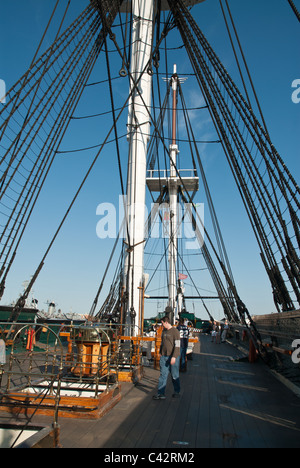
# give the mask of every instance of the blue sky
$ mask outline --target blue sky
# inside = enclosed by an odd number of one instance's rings
[[[299,55],[300,33],[299,24],[286,0],[230,0],[230,5],[273,143],[299,183],[300,104],[292,103],[292,81],[300,78]],[[66,312],[88,313],[104,271],[114,241],[97,239],[96,226],[99,219],[96,215],[97,206],[104,201],[117,204],[120,191],[120,185],[114,145],[108,145],[83,190],[51,252],[33,290],[43,308],[47,300],[53,300]],[[208,180],[213,196],[240,295],[252,313],[269,313],[275,310],[272,300],[270,285],[260,260],[258,248],[229,169],[219,146],[207,145],[200,148]],[[22,282],[33,274],[84,173],[95,154],[95,150],[58,155],[31,220],[14,266],[8,279],[6,293],[1,303],[13,301],[22,290]],[[0,79],[5,80],[7,88],[11,87],[26,70],[30,63],[55,3],[55,0],[0,0],[1,9],[0,26]],[[218,0],[208,0],[192,9],[199,25],[230,73],[240,87],[240,82],[222,17]],[[95,145],[103,141],[106,135],[100,119],[73,122],[60,148],[65,151]],[[103,85],[87,90],[76,112],[78,116],[109,110],[108,88]],[[191,77],[184,86],[188,105],[201,103],[201,95],[197,89],[195,80]],[[181,73],[188,73],[190,69],[187,58],[183,51],[176,51],[170,58],[170,73],[175,59]],[[200,137],[211,131],[210,125],[201,115],[193,114],[193,121]],[[76,18],[87,4],[88,0],[72,0],[67,23]],[[106,78],[104,54],[95,68],[90,81],[98,81]],[[55,25],[46,38],[46,47],[50,46],[67,1],[62,1],[55,19]],[[115,87],[116,98],[123,104],[128,89],[126,81]],[[126,139],[121,141],[122,163],[125,171],[128,151]],[[209,304],[214,315],[221,316],[221,307],[216,304]],[[118,58],[112,55],[113,70],[116,74],[120,67]],[[156,314],[156,302],[147,307],[147,315]],[[201,278],[200,282],[203,290],[210,290],[209,282]],[[173,34],[175,47],[181,45],[180,36]],[[126,133],[126,118],[119,130],[120,135]],[[300,8],[300,0],[295,0],[295,4]],[[198,315],[204,315],[200,309]]]

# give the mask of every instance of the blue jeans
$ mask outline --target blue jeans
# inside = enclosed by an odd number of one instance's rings
[[[179,373],[180,357],[177,358],[175,364],[171,366],[171,357],[165,356],[161,356],[160,361],[160,376],[158,386],[158,395],[165,395],[166,387],[169,373],[171,373],[173,386],[174,386],[174,392],[178,394],[180,393],[180,382]]]
[[[185,347],[181,347],[180,365],[181,370],[185,369],[186,367],[186,362],[187,348]]]

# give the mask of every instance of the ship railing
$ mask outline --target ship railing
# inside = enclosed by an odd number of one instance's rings
[[[121,369],[123,372],[126,368],[131,371],[141,364],[142,348],[142,343],[143,339],[142,335],[142,331],[140,327],[136,325],[116,323],[105,323],[96,324],[105,327],[114,330],[115,336],[115,340],[113,343],[112,351],[111,367],[118,373]]]
[[[140,366],[142,361],[142,332],[140,327],[136,325],[118,324],[118,347],[119,351],[118,358],[118,364],[119,370],[128,368],[131,371],[136,368]]]
[[[116,360],[116,352],[115,339],[113,330],[108,328],[106,324],[87,324],[78,325],[68,325],[63,327],[60,331],[60,336],[67,338],[67,345],[66,364],[67,372],[63,380],[72,384],[78,383],[82,386],[88,386],[94,393],[95,399],[104,391],[109,389],[111,385],[116,385],[118,382],[118,371],[114,364]]]
[[[283,359],[284,354],[291,362],[291,356],[295,350],[294,343],[300,341],[300,312],[296,312],[290,313],[271,314],[267,316],[256,316],[252,317],[254,325],[261,338],[261,342],[265,349],[269,353],[283,356],[279,359]],[[249,335],[245,332],[251,328],[250,323],[248,326],[236,323],[229,323],[230,329],[230,338],[233,343],[247,348],[249,340]],[[221,322],[219,323],[223,324],[226,322]]]
[[[48,331],[52,336],[52,349],[45,353],[43,349],[39,348],[35,340],[35,334],[34,325],[30,324],[18,323],[12,325],[7,323],[0,323],[0,346],[1,350],[0,365],[0,408],[7,411],[12,412],[21,410],[26,412],[32,418],[38,409],[47,406],[46,401],[51,398],[53,414],[54,415],[53,426],[55,434],[55,440],[58,440],[59,427],[58,424],[58,410],[63,369],[64,355],[63,346],[57,333],[47,327]],[[9,335],[9,340],[4,339]],[[13,445],[18,441],[16,440]]]
[[[0,323],[0,339],[5,343],[6,351],[5,359],[2,363],[2,368],[3,372],[2,379],[2,390],[3,388],[3,377],[5,374],[5,388],[7,393],[14,388],[23,389],[31,386],[36,379],[42,376],[50,381],[56,380],[60,379],[63,371],[64,353],[63,346],[57,333],[53,330],[46,326],[48,332],[52,337],[51,352],[48,345],[45,350],[39,347],[36,337],[35,325],[18,323],[13,325],[13,332],[7,323]],[[9,329],[10,338],[6,343],[5,336]]]
[[[6,341],[7,357],[7,364],[2,366],[0,394],[6,394],[16,390],[24,392],[30,390],[38,393],[41,388],[46,393],[49,386],[50,395],[58,395],[62,388],[64,394],[68,389],[73,391],[82,389],[82,394],[88,390],[93,393],[95,398],[110,387],[119,383],[119,372],[134,371],[142,365],[142,352],[143,338],[141,329],[137,326],[102,323],[87,323],[79,325],[57,324],[17,324],[0,323],[0,334],[4,339],[10,329],[10,340]],[[34,342],[30,342],[32,335]]]
[[[37,325],[15,323],[11,334],[11,324],[0,323],[0,340],[6,344],[6,358],[1,367],[0,395],[8,394],[14,391],[25,391],[29,388],[35,391],[39,388],[50,387],[50,394],[56,394],[58,399],[61,387],[72,389],[91,389],[96,397],[111,385],[118,382],[118,373],[113,364],[116,360],[116,348],[112,339],[105,328],[95,327],[91,325],[38,324]],[[10,332],[10,340],[5,343],[5,338],[8,328]],[[86,335],[92,339],[91,343],[86,341]],[[31,343],[30,336],[34,336]]]
[[[159,179],[167,179],[171,178],[171,173],[170,169],[159,169],[161,170],[155,169],[149,169],[148,171],[147,169],[146,177],[150,179],[156,178]],[[178,172],[181,178],[197,178],[197,170],[195,169],[179,169]]]

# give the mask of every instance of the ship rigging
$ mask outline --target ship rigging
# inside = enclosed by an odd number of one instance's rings
[[[138,335],[143,327],[143,302],[152,279],[147,283],[144,254],[151,235],[145,228],[146,187],[148,186],[155,207],[168,206],[168,215],[157,209],[149,214],[149,219],[160,219],[168,235],[163,239],[164,247],[159,263],[165,262],[167,271],[168,309],[174,320],[182,287],[178,274],[188,275],[196,291],[193,296],[199,298],[212,319],[200,286],[193,281],[177,235],[178,226],[188,221],[193,227],[204,269],[208,270],[215,292],[208,295],[219,299],[225,316],[232,322],[251,323],[250,313],[239,294],[230,264],[197,144],[202,137],[193,129],[180,78],[175,69],[169,77],[170,65],[167,61],[162,73],[162,59],[167,50],[167,39],[176,29],[180,35],[203,99],[202,107],[209,113],[216,136],[207,143],[221,144],[258,244],[262,263],[270,283],[277,311],[293,311],[300,304],[299,253],[300,245],[299,186],[272,142],[262,113],[255,114],[248,94],[238,89],[195,21],[189,8],[198,1],[92,0],[79,17],[63,32],[64,15],[52,45],[40,56],[38,51],[29,69],[8,92],[0,109],[1,160],[0,199],[2,217],[0,238],[1,246],[0,293],[2,297],[25,231],[49,173],[58,154],[69,125],[76,117],[75,112],[84,92],[91,84],[89,80],[98,61],[106,65],[112,123],[103,142],[96,149],[96,153],[35,271],[25,292],[16,304],[10,318],[12,322],[16,321],[32,288],[35,283],[60,232],[109,141],[114,140],[125,214],[123,225],[125,239],[119,234],[89,314],[90,319],[120,321]],[[129,93],[119,108],[116,102],[110,54],[110,46],[118,57],[120,77],[128,80]],[[204,224],[194,201],[199,184],[204,187],[216,241]],[[122,247],[114,278],[107,297],[102,306],[98,304],[110,266],[120,243]],[[179,160],[178,103],[180,101],[181,123],[188,138],[188,157]],[[129,141],[127,183],[122,166],[121,138],[125,135]],[[119,131],[128,108],[127,131]],[[161,87],[162,76],[166,76],[166,94],[164,98]],[[170,113],[171,136],[167,134],[167,117]],[[114,33],[117,20],[120,27],[120,34]],[[181,212],[178,217],[178,206],[185,207]]]

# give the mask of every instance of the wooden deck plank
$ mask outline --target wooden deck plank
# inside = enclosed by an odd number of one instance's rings
[[[300,400],[270,374],[265,365],[261,363],[236,362],[235,358],[242,357],[235,348],[227,344],[218,345],[212,344],[209,337],[201,336],[200,343],[196,346],[193,361],[188,361],[188,372],[181,374],[182,395],[180,399],[172,400],[172,386],[169,380],[166,401],[153,401],[152,397],[157,391],[159,372],[151,368],[145,368],[145,376],[139,385],[125,384],[123,400],[100,420],[71,420],[60,418],[59,423],[61,427],[61,443],[64,448],[121,448],[126,452],[126,448],[169,449],[188,449],[223,447],[248,447],[285,448],[300,447]],[[40,416],[34,419],[34,423],[52,424],[50,418]],[[0,413],[0,421],[14,420],[12,416]]]
[[[186,416],[185,425],[178,417],[176,423],[178,428],[181,428],[181,432],[180,437],[176,437],[176,441],[189,442],[192,447],[196,447],[196,439],[199,420],[200,404],[200,398],[189,398],[189,395],[200,395],[201,389],[201,382],[199,370],[199,364],[193,362],[189,363],[190,371],[190,377],[185,384],[187,388],[185,394],[187,395],[187,399],[189,403],[186,409]],[[184,401],[186,401],[185,395],[183,394]],[[185,408],[185,402],[181,405]],[[171,444],[168,446],[172,448]]]
[[[250,425],[248,421],[246,420],[243,412],[232,411],[230,408],[244,408],[248,413],[249,411],[248,403],[251,390],[247,385],[245,381],[245,376],[241,373],[242,368],[240,364],[238,364],[239,374],[234,373],[227,374],[227,378],[222,377],[218,379],[219,386],[222,392],[227,398],[220,403],[221,410],[223,415],[230,416],[232,421],[234,430],[233,433],[233,437],[236,437],[236,444],[245,448],[253,448],[255,445],[252,435],[257,433],[257,429],[253,423]],[[237,363],[233,363],[234,369],[236,369]],[[226,428],[225,434],[231,433]],[[251,396],[250,401],[253,400]]]

